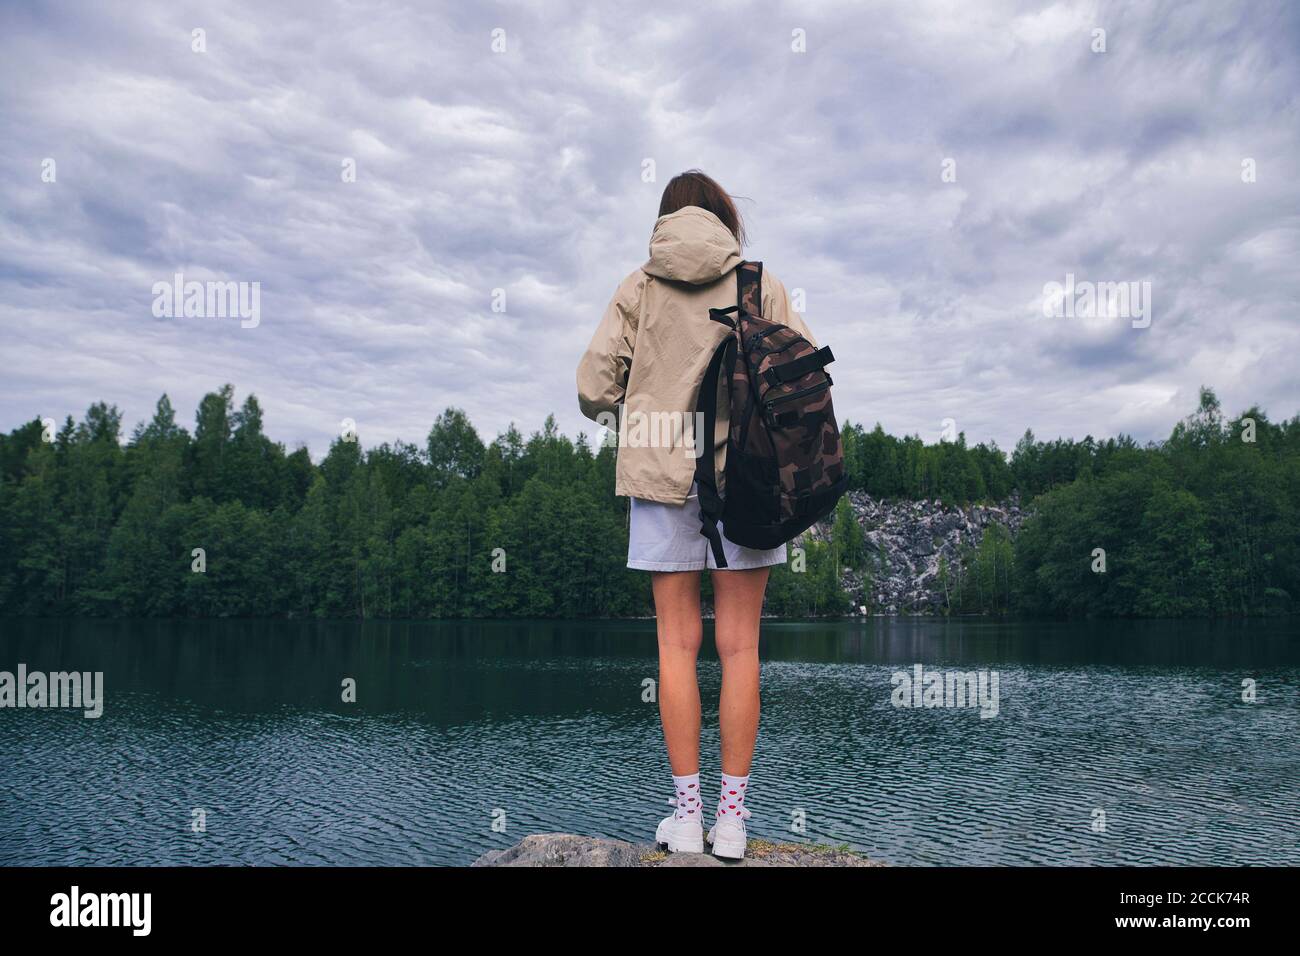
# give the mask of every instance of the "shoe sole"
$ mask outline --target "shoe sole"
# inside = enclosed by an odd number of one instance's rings
[[[694,853],[704,853],[703,836],[695,840],[684,840],[673,838],[663,838],[656,834],[657,844],[671,853],[681,852]]]
[[[744,858],[747,841],[739,841],[719,840],[715,838],[710,840],[713,855],[720,858],[735,860],[740,860]]]
[[[703,839],[696,841],[691,841],[683,842],[670,840],[666,841],[661,841],[660,845],[666,849],[671,853],[683,852],[690,853],[704,853]]]

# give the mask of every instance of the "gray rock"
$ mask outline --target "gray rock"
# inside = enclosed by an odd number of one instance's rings
[[[633,867],[642,865],[642,859],[654,849],[623,841],[589,838],[575,835],[550,833],[530,835],[509,849],[488,852],[477,859],[471,866],[581,867],[586,866],[609,867]]]
[[[963,552],[977,548],[987,528],[1000,523],[1014,539],[1028,516],[1015,496],[1004,502],[950,509],[937,500],[915,501],[890,501],[873,498],[857,490],[847,495],[852,511],[863,528],[867,559],[867,573],[849,571],[841,579],[855,606],[866,605],[868,614],[897,614],[942,613],[944,603],[938,571],[941,559],[948,567],[950,585],[960,565]],[[807,532],[816,540],[825,541],[830,538],[831,522],[825,522]]]
[[[953,512],[937,516],[930,524],[930,529],[933,534],[945,536],[965,526],[965,516],[960,512]]]
[[[662,861],[651,861],[646,864],[665,868],[688,867],[865,867],[885,865],[855,853],[823,847],[816,847],[797,844],[771,844],[764,841],[751,840],[745,858],[740,861],[724,861],[707,853],[702,854],[684,853],[666,854]]]
[[[508,866],[617,867],[721,867],[725,866],[846,867],[880,866],[885,865],[846,850],[808,844],[777,844],[757,839],[750,839],[746,858],[739,862],[723,861],[709,854],[678,853],[669,854],[652,845],[567,834],[531,834],[509,849],[488,852],[473,862],[474,867]]]

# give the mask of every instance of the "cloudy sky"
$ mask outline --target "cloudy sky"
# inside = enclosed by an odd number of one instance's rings
[[[1194,405],[1198,385],[1213,385],[1230,412],[1260,402],[1275,420],[1300,413],[1300,4],[1284,2],[969,2],[693,4],[384,2],[194,3],[160,1],[105,4],[5,2],[0,17],[0,430],[37,417],[80,416],[95,399],[118,404],[130,429],[165,390],[188,427],[201,394],[228,382],[261,398],[270,436],[320,457],[346,417],[356,421],[363,443],[422,439],[444,406],[463,406],[487,440],[512,421],[531,433],[552,410],[566,433],[596,430],[577,411],[573,369],[619,279],[642,264],[662,187],[674,172],[700,166],[741,197],[752,240],[747,253],[806,296],[806,320],[833,350],[838,415],[935,440],[948,417],[974,441],[994,439],[1008,449],[1020,434],[1160,437]],[[188,280],[260,283],[260,320],[154,316],[154,285],[180,273]],[[1043,316],[1044,286],[1075,281],[1151,283],[1149,328],[1121,316]],[[492,311],[495,289],[505,289],[505,312]]]

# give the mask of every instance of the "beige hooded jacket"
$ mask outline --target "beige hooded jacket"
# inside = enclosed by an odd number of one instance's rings
[[[578,402],[584,415],[619,433],[615,494],[673,504],[684,504],[693,478],[698,451],[694,440],[698,391],[710,358],[730,329],[709,318],[709,309],[735,306],[737,294],[735,267],[743,261],[737,240],[715,215],[699,207],[689,206],[658,219],[651,236],[649,261],[621,282],[577,369]],[[785,287],[764,268],[762,282],[763,317],[790,326],[816,345],[812,334],[791,307]],[[715,462],[720,484],[725,458],[727,400],[721,394],[715,436]]]

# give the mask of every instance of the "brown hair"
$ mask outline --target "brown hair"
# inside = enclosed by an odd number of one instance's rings
[[[736,238],[741,245],[745,245],[745,234],[742,220],[732,197],[713,179],[698,169],[691,169],[672,178],[663,191],[659,212],[660,217],[677,211],[687,206],[696,206],[713,213]]]

